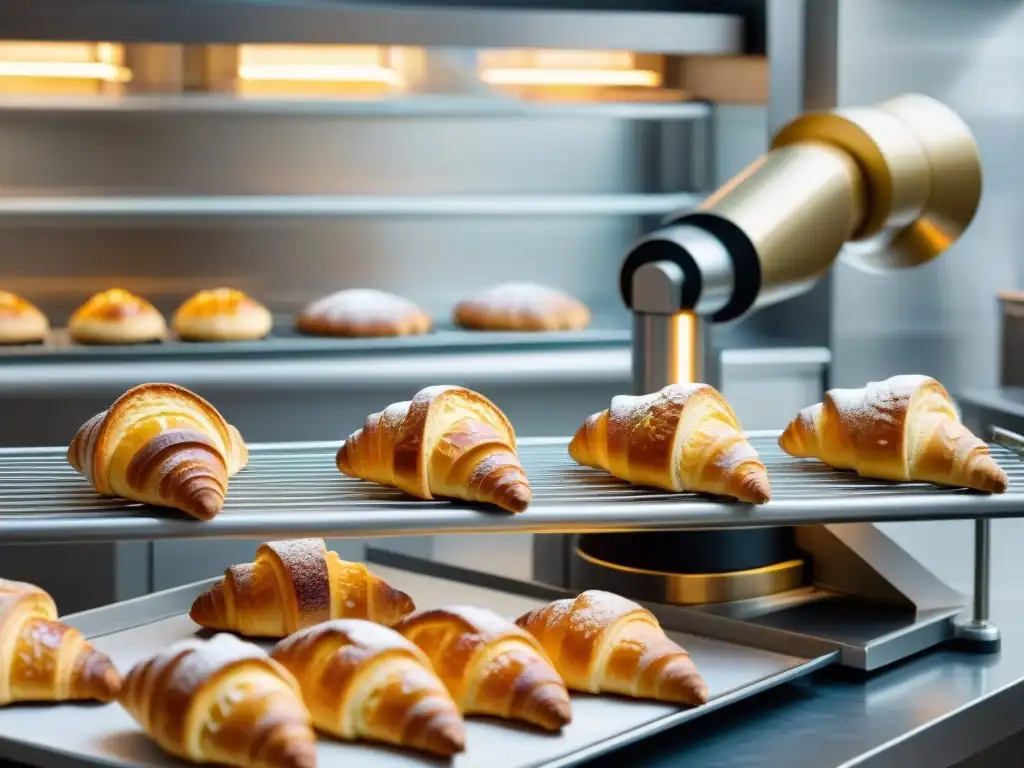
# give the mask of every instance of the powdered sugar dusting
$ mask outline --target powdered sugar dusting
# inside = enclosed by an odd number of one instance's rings
[[[279,557],[287,572],[295,593],[300,621],[299,625],[326,620],[330,615],[330,582],[326,558],[326,547],[323,539],[301,539],[269,543],[264,546],[271,550]]]
[[[419,307],[412,302],[397,295],[374,289],[350,289],[336,292],[312,302],[302,313],[306,317],[331,321],[356,321],[373,323],[398,321],[407,317],[421,314]]]

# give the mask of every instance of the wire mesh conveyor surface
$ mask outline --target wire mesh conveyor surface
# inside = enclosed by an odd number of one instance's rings
[[[820,463],[789,458],[776,447],[776,433],[756,432],[750,438],[769,470],[774,498],[769,504],[757,507],[691,494],[672,494],[628,485],[598,471],[578,466],[569,459],[565,439],[522,439],[519,452],[535,495],[529,510],[517,516],[460,502],[412,500],[397,490],[343,477],[335,467],[336,443],[267,444],[251,446],[250,465],[231,481],[227,506],[212,522],[197,522],[175,512],[99,496],[66,463],[64,448],[0,449],[0,543],[215,537],[364,536],[515,531],[539,533],[653,529],[672,529],[836,522],[947,519],[1024,516],[1024,465],[1013,450],[994,444],[991,451],[1010,477],[1008,493],[994,496],[918,483],[894,484],[835,471]]]

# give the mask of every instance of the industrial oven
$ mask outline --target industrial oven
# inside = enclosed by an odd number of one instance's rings
[[[256,539],[323,534],[343,556],[374,562],[425,590],[519,607],[597,585],[641,600],[721,671],[714,684],[717,707],[831,663],[872,671],[954,638],[984,653],[998,649],[999,630],[988,621],[991,519],[1024,514],[1016,436],[1003,432],[993,452],[1011,477],[1010,493],[994,499],[910,486],[895,489],[795,471],[775,446],[775,429],[798,408],[820,399],[831,378],[834,306],[828,269],[848,239],[855,195],[808,145],[845,129],[806,113],[838,104],[839,4],[831,2],[548,4],[543,11],[516,3],[158,2],[35,0],[30,9],[0,12],[0,87],[0,223],[4,288],[33,297],[57,325],[87,295],[115,284],[145,295],[166,312],[198,288],[227,283],[259,297],[276,313],[272,335],[258,344],[161,344],[103,349],[76,346],[59,327],[39,347],[0,348],[0,383],[7,408],[0,472],[13,495],[0,499],[1,574],[44,584],[67,610],[87,609],[169,588],[130,611],[87,611],[77,624],[115,647],[134,648],[133,627],[174,617],[224,566],[250,560]],[[478,388],[499,403],[516,426],[537,502],[524,516],[498,517],[450,504],[409,512],[400,502],[348,507],[320,467],[342,438],[371,411],[441,380]],[[254,443],[252,468],[236,480],[226,513],[202,526],[99,502],[60,475],[71,430],[135,383],[172,380],[205,394]],[[751,514],[708,500],[648,495],[583,483],[565,469],[565,436],[617,394],[654,389],[681,376],[716,382],[731,401],[776,482],[776,500]],[[569,289],[594,310],[592,327],[572,334],[472,334],[443,325],[423,338],[382,340],[313,339],[294,333],[291,318],[308,300],[336,288],[374,286],[410,296],[437,318],[499,274]],[[887,242],[846,251],[863,262],[885,254],[907,267],[937,256],[904,232],[940,220],[953,242],[972,219],[980,190],[975,145],[966,127],[941,104],[910,96],[881,108],[934,137],[926,165],[916,166],[883,141],[879,163],[851,147],[859,185],[892,184],[894,204],[874,211]],[[973,605],[900,546],[875,522],[973,520]],[[694,716],[699,712],[625,711],[596,709],[590,727],[615,729],[614,739],[526,747],[517,764],[569,764]],[[772,143],[775,152],[746,170],[743,200],[717,189]],[[951,199],[914,201],[928,185],[956,190]],[[737,232],[707,223],[707,210],[741,223]],[[38,763],[32,747],[16,756]]]

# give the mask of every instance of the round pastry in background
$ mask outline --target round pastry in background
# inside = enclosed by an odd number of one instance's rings
[[[177,310],[172,321],[173,328],[180,338],[192,341],[238,341],[262,339],[270,332],[273,323],[270,311],[261,303],[239,290],[226,287],[200,291],[184,302]]]
[[[49,321],[35,305],[23,298],[7,291],[0,291],[0,344],[26,344],[43,342],[49,330]]]
[[[95,294],[72,314],[68,324],[68,329],[74,341],[85,344],[129,344],[151,342],[165,338],[167,330],[166,321],[158,310],[146,300],[125,290],[116,288]]]
[[[562,291],[542,285],[525,282],[511,282],[493,286],[457,304],[454,310],[454,322],[461,327],[474,330],[507,331],[556,331],[579,330],[588,326],[591,319],[591,312],[582,302]]]
[[[312,302],[297,317],[296,329],[306,334],[352,337],[373,337],[415,335],[426,333],[432,329],[432,319],[419,306],[403,298],[383,291],[369,289],[350,289],[336,292]]]

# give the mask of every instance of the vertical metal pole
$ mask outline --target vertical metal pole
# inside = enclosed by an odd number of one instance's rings
[[[971,620],[956,627],[956,636],[962,646],[967,650],[982,653],[993,653],[1000,649],[1000,631],[990,620],[990,578],[991,556],[991,521],[987,519],[976,519],[974,526],[974,589]]]
[[[973,621],[976,624],[987,624],[990,616],[990,545],[991,523],[990,519],[977,519],[975,523],[974,574]]]
[[[693,312],[683,312],[672,315],[636,312],[634,317],[633,366],[634,394],[648,394],[674,383],[704,383],[719,387],[717,357],[710,336],[711,326]]]

